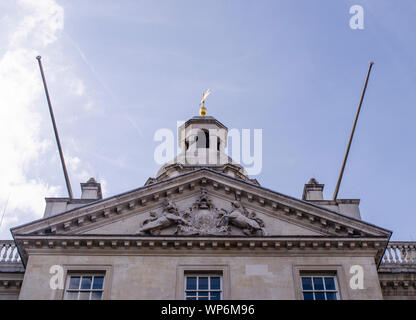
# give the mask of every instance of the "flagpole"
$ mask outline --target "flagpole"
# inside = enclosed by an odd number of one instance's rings
[[[61,146],[57,128],[55,121],[54,115],[50,99],[47,86],[43,69],[41,61],[41,56],[37,56],[36,58],[38,61],[44,87],[47,100],[50,114],[52,122],[56,140],[59,152],[61,162],[64,173],[67,188],[69,197],[71,199],[73,199],[73,196],[70,182],[67,170],[65,163],[64,157]]]
[[[344,158],[343,162],[339,176],[334,193],[333,198],[333,200],[336,200],[338,195],[339,190],[343,175],[346,163],[349,153],[356,126],[360,112],[362,104],[366,90],[371,70],[374,63],[374,62],[371,61],[369,67],[366,78],[363,90],[361,96],[355,119],[349,139],[349,140],[346,152]]]

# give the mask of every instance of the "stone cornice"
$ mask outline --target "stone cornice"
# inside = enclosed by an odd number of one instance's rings
[[[379,272],[380,285],[384,296],[396,296],[400,295],[407,296],[411,296],[416,297],[416,273],[400,273],[392,272],[394,273],[389,272],[385,273],[383,272]]]
[[[310,202],[314,203],[318,205],[330,205],[347,204],[354,204],[358,205],[360,203],[360,199],[337,199],[335,200],[307,200]]]
[[[15,240],[21,251],[22,260],[26,263],[28,255],[37,253],[51,254],[55,251],[77,254],[94,254],[109,254],[113,255],[134,254],[175,254],[175,252],[182,254],[203,253],[246,254],[252,252],[267,254],[275,254],[279,252],[286,254],[290,253],[297,254],[333,254],[337,252],[343,255],[364,253],[368,255],[374,255],[376,262],[381,259],[387,242],[385,238],[375,237],[351,238],[316,236],[299,236],[251,237],[229,236],[225,237],[167,236],[156,236],[116,235],[84,235],[58,235],[54,236],[24,235],[16,235]]]
[[[24,275],[24,271],[20,273],[0,273],[0,291],[6,292],[7,294],[7,291],[19,291],[21,287],[23,281]]]
[[[194,117],[186,121],[181,127],[188,127],[190,124],[195,123],[202,123],[207,124],[207,123],[216,125],[221,128],[228,130],[228,128],[218,120],[215,118],[211,116],[204,117],[198,116],[194,116]]]

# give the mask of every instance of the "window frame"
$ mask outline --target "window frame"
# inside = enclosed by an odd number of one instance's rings
[[[336,279],[336,283],[338,291],[338,296],[336,297],[340,300],[349,300],[349,294],[347,281],[345,275],[344,269],[342,265],[293,265],[293,275],[294,291],[295,299],[299,300],[303,300],[303,292],[302,288],[301,277],[307,275],[323,275],[334,276]]]
[[[105,272],[80,272],[74,271],[76,272],[69,271],[67,275],[65,282],[65,286],[64,291],[63,300],[72,300],[70,299],[65,299],[66,293],[71,292],[77,293],[77,298],[79,298],[74,300],[85,300],[87,299],[79,299],[80,295],[80,293],[89,293],[89,298],[88,300],[93,300],[90,295],[94,292],[102,292],[101,297],[99,300],[103,299],[106,277]],[[70,279],[73,277],[80,277],[80,281],[77,289],[71,289],[69,288],[70,284]],[[92,277],[91,285],[89,289],[82,289],[82,279],[85,277]],[[99,289],[94,289],[93,286],[94,281],[95,277],[102,277],[103,279],[103,284],[101,288]]]
[[[315,297],[315,293],[335,293],[337,299],[335,300],[340,300],[339,288],[338,279],[336,273],[328,272],[314,272],[306,271],[308,272],[301,271],[300,274],[300,280],[302,296],[302,300],[305,300],[303,295],[305,292],[309,293],[313,293]],[[307,290],[303,289],[302,280],[302,278],[312,278],[312,290]],[[327,290],[325,286],[325,278],[334,278],[335,290]],[[322,290],[318,290],[314,288],[314,283],[313,279],[316,278],[321,278],[323,279],[324,289]],[[317,299],[312,299],[315,300]],[[327,300],[329,299],[324,299]]]
[[[66,290],[68,278],[69,276],[77,274],[104,274],[104,279],[103,292],[101,300],[106,300],[110,299],[111,289],[112,285],[113,269],[113,265],[99,265],[101,264],[93,265],[87,265],[81,264],[77,265],[69,264],[60,265],[63,267],[64,271],[63,277],[64,281],[62,289],[57,289],[55,293],[55,300],[64,300],[64,297]]]
[[[216,271],[208,273],[206,272],[199,273],[201,272],[185,272],[184,277],[184,300],[187,300],[187,292],[191,291],[192,292],[196,292],[196,299],[194,300],[198,300],[199,292],[205,292],[209,295],[207,300],[213,301],[209,299],[211,291],[212,292],[219,292],[220,294],[220,299],[218,300],[223,300],[223,277],[222,272],[214,272]],[[197,279],[197,286],[195,290],[187,290],[186,285],[186,281],[188,277],[196,277]],[[211,287],[211,283],[210,279],[215,277],[219,277],[220,279],[220,288],[217,290],[212,290]],[[208,277],[208,289],[199,289],[199,278],[205,278],[203,277]]]
[[[175,299],[180,300],[184,300],[186,296],[185,291],[186,286],[185,285],[186,277],[193,274],[198,275],[211,275],[209,276],[219,275],[221,278],[221,300],[229,300],[231,296],[231,287],[230,278],[229,265],[211,265],[178,265],[177,269],[176,282],[176,290]]]

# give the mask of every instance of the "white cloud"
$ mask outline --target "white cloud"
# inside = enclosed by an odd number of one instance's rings
[[[76,179],[76,180],[86,182],[91,176],[89,172],[83,168],[84,166],[85,165],[81,166],[81,159],[75,156],[67,155],[65,155],[65,160],[68,167],[68,170],[73,173],[73,177],[77,178]]]
[[[64,11],[62,7],[57,4],[55,0],[39,0],[35,1],[31,0],[19,0],[18,3],[19,7],[27,13],[17,26],[16,30],[11,34],[10,43],[13,46],[27,46],[29,40],[31,44],[37,44],[41,46],[45,46],[56,41],[59,35],[59,31],[63,29],[64,23]]]
[[[14,14],[15,22],[8,25],[9,30],[3,30],[8,35],[8,39],[0,39],[3,44],[2,54],[0,58],[0,153],[0,219],[7,202],[7,211],[0,229],[0,239],[10,237],[8,230],[12,227],[29,221],[42,216],[45,204],[44,197],[49,196],[57,196],[63,191],[61,187],[48,184],[47,177],[33,177],[32,171],[36,171],[38,167],[46,158],[46,153],[50,157],[56,150],[53,142],[41,137],[41,125],[49,124],[49,119],[42,119],[42,115],[37,112],[36,105],[46,104],[38,67],[35,58],[40,51],[53,50],[54,54],[63,55],[52,46],[59,41],[60,34],[64,27],[64,9],[53,0],[21,0],[19,1],[9,1],[8,7],[11,13],[4,13],[10,21],[10,14]],[[85,180],[89,177],[88,172],[81,170],[81,159],[68,155],[68,166],[74,170],[76,176]],[[75,77],[69,79],[71,93],[81,97],[84,93],[85,87],[83,81]],[[55,73],[49,72],[50,78],[56,77]]]
[[[98,181],[101,185],[101,186],[103,198],[106,198],[108,195],[108,189],[107,185],[108,187],[107,181],[103,178],[102,178]]]

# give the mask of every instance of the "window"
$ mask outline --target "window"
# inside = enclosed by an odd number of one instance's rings
[[[339,300],[339,294],[338,289],[337,280],[335,275],[309,275],[301,275],[301,284],[303,299],[306,300]]]
[[[104,288],[104,281],[105,277],[104,273],[72,273],[68,275],[65,288],[64,300],[101,300],[103,296]]]
[[[217,274],[218,275],[195,275],[191,274],[185,276],[185,300],[222,300],[222,276]]]
[[[203,299],[210,300],[218,299],[225,300],[231,299],[230,292],[231,285],[230,278],[230,269],[229,265],[219,264],[184,264],[177,267],[175,295],[175,299],[182,300],[182,299],[197,300]]]
[[[202,129],[198,131],[196,139],[197,146],[198,150],[200,148],[209,148],[209,134],[208,130],[204,129]]]

